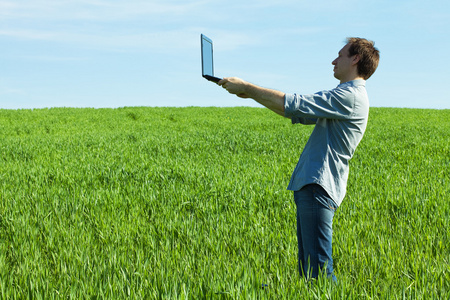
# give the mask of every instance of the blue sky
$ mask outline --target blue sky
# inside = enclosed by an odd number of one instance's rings
[[[447,87],[450,83],[450,64],[448,56],[450,52],[450,2],[443,0],[418,1],[414,0],[357,0],[276,0],[219,1],[129,0],[0,0],[0,108],[90,107],[157,106],[259,106],[251,100],[237,98],[201,77],[200,34],[204,33],[214,40],[215,72],[219,77],[237,76],[256,84],[290,93],[307,94],[333,88],[339,83],[333,76],[333,61],[349,36],[363,37],[374,40],[381,53],[381,60],[377,72],[368,80],[367,85],[371,106],[450,109],[450,97]]]

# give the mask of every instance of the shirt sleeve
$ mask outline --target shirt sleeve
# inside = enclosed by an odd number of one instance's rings
[[[318,118],[335,119],[349,119],[352,115],[354,108],[354,97],[351,92],[350,92],[345,89],[338,88],[328,91],[324,91],[309,95],[286,94],[285,99],[285,117],[291,118],[293,123],[311,124],[315,118],[316,122]]]

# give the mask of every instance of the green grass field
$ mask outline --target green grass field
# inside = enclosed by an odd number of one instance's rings
[[[312,285],[301,280],[297,273],[295,206],[292,195],[286,188],[292,171],[313,127],[294,125],[264,108],[193,108],[156,108],[0,110],[0,294],[2,299],[83,299],[87,298],[130,299],[449,299],[450,292],[450,110],[428,110],[372,108],[366,133],[351,162],[347,196],[335,215],[333,248],[338,285],[321,278]]]

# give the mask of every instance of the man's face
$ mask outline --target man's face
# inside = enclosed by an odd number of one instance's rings
[[[346,44],[339,52],[339,53],[338,57],[331,63],[334,65],[334,77],[339,80],[343,81],[344,80],[350,75],[353,70],[354,62],[354,56],[349,57],[349,50],[350,44]]]

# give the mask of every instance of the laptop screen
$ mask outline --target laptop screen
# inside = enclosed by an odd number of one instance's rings
[[[205,75],[214,76],[213,61],[213,46],[212,41],[208,38],[206,36],[202,35],[202,67],[203,75]]]

